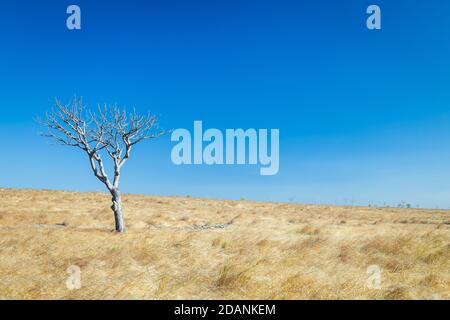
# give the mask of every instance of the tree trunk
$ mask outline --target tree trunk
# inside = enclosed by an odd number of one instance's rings
[[[123,232],[125,231],[125,227],[123,217],[121,201],[121,196],[119,190],[115,189],[114,188],[111,192],[113,205],[111,207],[114,213],[115,221],[115,231],[118,232]]]

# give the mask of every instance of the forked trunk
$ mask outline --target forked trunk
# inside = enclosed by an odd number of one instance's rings
[[[111,207],[114,213],[115,221],[115,231],[118,232],[123,232],[125,231],[125,227],[124,223],[123,216],[121,201],[121,196],[119,190],[115,189],[111,191],[113,204]]]

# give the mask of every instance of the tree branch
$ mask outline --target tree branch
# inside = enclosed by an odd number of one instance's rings
[[[130,157],[133,146],[142,141],[159,137],[168,132],[159,129],[157,117],[149,113],[145,116],[139,115],[135,110],[127,116],[126,110],[121,110],[115,105],[111,107],[98,107],[98,115],[85,108],[81,99],[74,98],[66,106],[55,98],[54,109],[42,120],[38,119],[39,123],[48,129],[48,132],[41,135],[55,140],[57,144],[79,148],[87,153],[93,174],[112,192],[118,190],[119,186],[121,169]],[[107,154],[111,158],[114,169],[114,175],[113,184],[109,180],[101,153]]]

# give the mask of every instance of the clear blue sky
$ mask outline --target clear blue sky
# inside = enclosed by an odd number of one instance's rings
[[[161,115],[161,123],[166,128],[192,128],[193,120],[202,120],[204,127],[224,128],[280,128],[280,170],[277,176],[259,176],[259,166],[174,166],[170,159],[171,144],[169,137],[138,146],[133,157],[124,169],[122,192],[174,195],[341,204],[353,201],[357,204],[398,204],[401,200],[424,207],[450,207],[450,1],[327,1],[323,0],[295,1],[132,1],[16,1],[2,4],[0,12],[0,133],[2,137],[0,164],[0,186],[79,190],[103,190],[101,185],[92,175],[84,155],[73,149],[54,146],[37,134],[39,129],[32,119],[51,108],[51,99],[56,96],[66,101],[75,94],[94,107],[97,103],[116,103],[143,111],[150,110]],[[378,4],[382,10],[382,31],[370,31],[365,27],[366,9],[369,4]],[[68,31],[65,25],[68,4],[78,4],[82,11],[82,31]]]

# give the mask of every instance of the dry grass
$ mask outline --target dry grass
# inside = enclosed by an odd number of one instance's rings
[[[113,221],[108,195],[98,193],[72,193],[68,192],[0,189],[0,298],[43,299],[142,299],[393,299],[450,299],[450,215],[448,211],[407,209],[299,205],[240,201],[220,201],[190,198],[124,195],[124,205],[128,230],[124,235],[111,232]],[[66,288],[67,268],[71,265],[80,266],[82,274],[82,288],[77,290],[70,290]],[[366,288],[367,266],[377,264],[382,270],[381,290]]]

